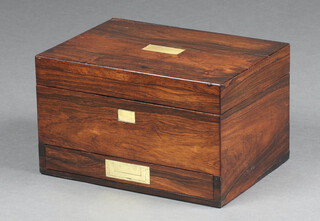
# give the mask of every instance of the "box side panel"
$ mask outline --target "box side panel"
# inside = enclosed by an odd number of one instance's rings
[[[51,59],[40,57],[36,57],[37,84],[53,87],[104,95],[133,100],[142,101],[155,104],[160,104],[168,106],[219,114],[221,109],[219,107],[220,101],[219,87],[212,85],[190,81],[179,80],[177,79],[146,74],[130,72],[120,70],[103,68],[103,67]]]
[[[260,179],[272,170],[288,159],[289,153],[289,74],[286,74],[275,83],[262,91],[256,94],[222,115],[221,120],[221,196],[223,205],[227,203],[254,184]]]
[[[277,82],[285,75],[289,73],[290,69],[290,45],[286,44],[283,48],[263,60],[237,76],[225,83],[226,88],[222,88],[221,93],[221,114],[225,113],[231,109],[236,110],[236,106],[253,96],[257,95],[269,87]]]

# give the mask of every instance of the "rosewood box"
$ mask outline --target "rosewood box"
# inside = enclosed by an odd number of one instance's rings
[[[287,160],[289,156],[289,76],[290,44],[278,42],[152,24],[120,19],[112,19],[100,25],[36,56],[36,65],[39,141],[40,171],[45,174],[175,199],[217,207],[222,207]]]

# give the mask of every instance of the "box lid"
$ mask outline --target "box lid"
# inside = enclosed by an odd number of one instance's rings
[[[162,102],[163,97],[152,98],[151,94],[142,95],[133,99],[154,103],[157,103],[207,112],[219,113],[219,87],[224,85],[231,79],[247,70],[252,66],[285,46],[285,43],[215,33],[178,28],[121,19],[112,19],[88,31],[73,38],[38,55],[37,59],[45,59],[42,62],[38,61],[39,68],[38,75],[45,72],[40,70],[48,59],[67,64],[63,67],[66,72],[74,72],[75,68],[71,68],[70,64],[75,64],[92,67],[91,71],[82,69],[82,77],[86,76],[97,77],[101,79],[110,78],[110,74],[117,75],[117,80],[130,81],[147,76],[151,79],[144,81],[146,87],[154,77],[159,78],[162,86],[164,79],[171,79],[168,85],[177,88],[185,88],[189,91],[201,91],[191,99],[195,102],[202,102],[200,94],[211,94],[213,99],[209,109],[204,107],[210,103],[199,104],[188,102],[182,104],[178,101]],[[131,98],[123,92],[115,96]],[[122,75],[124,72],[136,74],[134,76]],[[100,92],[107,95],[113,95],[105,92],[100,88]],[[209,89],[201,85],[216,86]],[[190,82],[180,84],[174,81]],[[43,84],[49,83],[42,79]],[[38,79],[41,84],[41,75]],[[101,70],[110,70],[105,72]],[[179,93],[174,95],[179,96]]]

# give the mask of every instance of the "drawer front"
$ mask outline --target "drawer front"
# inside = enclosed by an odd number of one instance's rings
[[[65,172],[112,181],[146,187],[181,194],[208,199],[213,199],[214,192],[213,189],[213,176],[211,175],[156,165],[127,160],[80,151],[45,145],[45,150],[45,166],[47,170],[51,170]],[[149,173],[147,175],[149,179],[149,183],[141,182],[145,177],[141,179],[140,175],[136,173],[138,168],[148,169]],[[106,172],[111,170],[119,170],[115,173],[116,177],[115,179]],[[119,164],[118,168],[110,168],[109,161]],[[138,177],[131,180],[124,178],[128,177],[128,173],[132,179],[132,177]],[[130,167],[120,167],[124,164]],[[124,177],[121,173],[127,173]],[[147,176],[143,172],[142,175]],[[142,170],[137,171],[141,172]]]
[[[37,86],[38,100],[38,112],[39,138],[42,143],[51,145],[122,158],[184,169],[206,173],[218,176],[220,171],[219,154],[219,119],[216,115],[196,112],[120,99],[42,86]]]

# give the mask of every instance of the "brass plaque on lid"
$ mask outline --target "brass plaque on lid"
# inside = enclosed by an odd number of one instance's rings
[[[177,55],[183,52],[184,51],[186,50],[184,49],[177,48],[164,46],[150,44],[145,47],[141,49],[143,50],[156,52],[169,54],[176,55]]]

